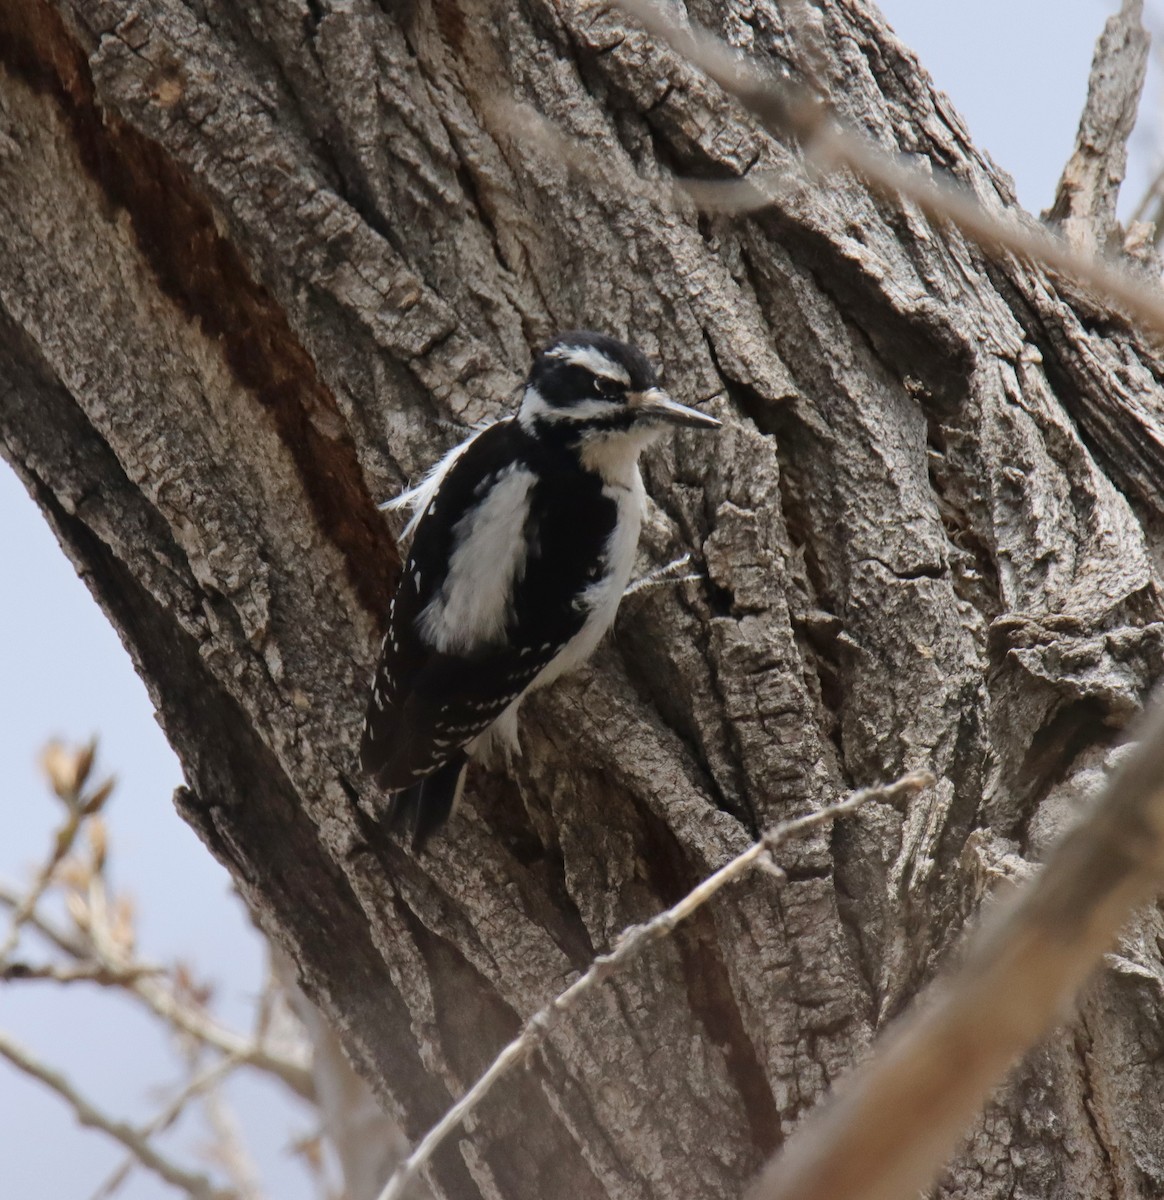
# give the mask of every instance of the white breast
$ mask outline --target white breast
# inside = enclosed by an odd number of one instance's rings
[[[521,533],[529,513],[530,491],[536,477],[526,468],[513,465],[500,474],[479,503],[460,519],[454,529],[454,547],[444,584],[419,617],[418,627],[427,641],[442,652],[463,652],[504,641],[515,583],[525,571],[527,544]]]
[[[616,523],[604,550],[605,571],[602,577],[588,588],[582,598],[587,614],[583,627],[505,711],[488,731],[471,744],[470,753],[477,757],[491,758],[500,747],[508,754],[518,754],[517,712],[524,695],[550,683],[588,658],[613,622],[633,569],[641,527],[646,507],[645,489],[638,466],[638,454],[653,435],[649,433],[636,437],[599,437],[582,450],[582,460],[586,467],[597,472],[604,481],[603,494],[617,505]]]

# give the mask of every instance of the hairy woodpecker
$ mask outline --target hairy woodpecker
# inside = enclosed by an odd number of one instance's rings
[[[516,415],[488,425],[451,450],[418,485],[389,503],[414,513],[403,534],[414,538],[392,606],[365,720],[360,753],[362,766],[394,798],[388,824],[409,827],[416,849],[446,821],[461,794],[469,755],[485,753],[497,741],[516,749],[516,709],[526,692],[545,685],[588,657],[611,625],[632,570],[646,499],[638,455],[669,424],[716,429],[718,420],[675,402],[660,386],[650,363],[639,350],[602,334],[582,331],[561,334],[536,356]]]

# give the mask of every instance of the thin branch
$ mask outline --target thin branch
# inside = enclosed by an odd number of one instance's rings
[[[264,1045],[254,1043],[248,1038],[229,1029],[207,1014],[182,1003],[169,987],[154,979],[140,977],[126,990],[171,1026],[244,1064],[276,1076],[299,1096],[310,1101],[314,1099],[314,1088],[310,1071],[306,1065],[272,1053]]]
[[[202,1099],[203,1113],[213,1138],[206,1155],[224,1170],[232,1182],[234,1192],[240,1200],[261,1200],[262,1188],[256,1166],[241,1141],[237,1120],[216,1083],[212,1083],[204,1089]],[[191,1070],[196,1064],[202,1048],[191,1041],[186,1051]]]
[[[586,994],[604,982],[651,943],[666,936],[729,883],[760,863],[771,863],[771,854],[782,845],[852,812],[870,800],[897,801],[934,783],[931,774],[916,771],[889,785],[860,790],[820,811],[777,825],[753,845],[708,877],[676,904],[645,923],[629,927],[620,934],[611,953],[598,956],[583,976],[529,1019],[517,1037],[504,1048],[484,1074],[424,1137],[412,1154],[399,1165],[377,1200],[399,1200],[442,1142],[465,1120],[501,1078],[542,1044],[555,1024],[573,1009]]]
[[[213,1157],[232,1179],[236,1193],[241,1200],[261,1200],[263,1190],[257,1167],[243,1142],[237,1118],[219,1090],[213,1088],[207,1091],[203,1101],[205,1115],[213,1135]]]
[[[29,915],[25,923],[62,952],[81,960],[85,959],[89,952],[88,941],[74,931],[65,929],[44,916],[39,910],[34,910]],[[15,910],[22,902],[24,894],[8,883],[0,882],[0,906]]]
[[[41,1063],[5,1034],[0,1031],[0,1054],[21,1071],[45,1084],[68,1104],[81,1125],[101,1130],[124,1146],[142,1166],[156,1174],[168,1183],[182,1190],[193,1200],[234,1200],[234,1193],[216,1188],[207,1176],[184,1169],[156,1151],[143,1136],[128,1123],[109,1117],[78,1092],[64,1076]]]
[[[1146,72],[1150,39],[1142,24],[1143,0],[1123,0],[1120,10],[1109,18],[1097,44],[1088,83],[1088,92],[1071,155],[1058,182],[1054,202],[1046,217],[1059,225],[1069,243],[1084,251],[1103,247],[1116,227],[1117,200],[1126,169],[1127,143],[1135,123]]]
[[[140,1126],[138,1131],[141,1137],[151,1137],[166,1130],[185,1112],[187,1104],[207,1089],[215,1086],[240,1063],[227,1055],[219,1059],[211,1066],[189,1080],[147,1124]],[[90,1200],[106,1200],[124,1180],[139,1161],[131,1152],[98,1188]]]
[[[842,165],[856,172],[873,191],[888,197],[904,196],[932,220],[950,222],[988,253],[1011,253],[1042,264],[1105,297],[1144,327],[1164,336],[1164,294],[1094,256],[1074,250],[1061,238],[1030,222],[1021,224],[1007,215],[991,213],[967,190],[950,182],[938,181],[886,153],[866,139],[844,128],[815,96],[740,56],[739,52],[705,32],[683,27],[646,0],[618,0],[619,6],[744,105],[772,135],[800,142],[806,161],[823,173]],[[774,187],[787,186],[789,176],[755,171],[746,179],[718,184],[685,184],[695,201],[715,208],[747,211],[771,205]]]
[[[272,1053],[262,1044],[229,1029],[203,1010],[182,1001],[170,983],[140,972],[137,977],[120,984],[125,993],[136,998],[173,1028],[242,1063],[276,1076],[300,1096],[310,1100],[314,1094],[310,1071],[305,1063],[297,1063]],[[101,917],[105,907],[99,896],[94,896],[92,911],[98,918],[90,922],[89,931],[93,951],[101,964],[114,971],[127,969],[121,948],[110,935],[108,925]]]
[[[10,964],[0,971],[0,978],[46,980],[64,983],[83,981],[116,988],[144,1005],[173,1028],[196,1039],[237,1062],[274,1075],[305,1100],[314,1100],[314,1085],[307,1064],[275,1054],[264,1045],[226,1027],[210,1015],[183,1003],[161,977],[165,970],[150,964],[125,964],[100,937],[82,939],[59,928],[34,910],[25,921],[59,949],[81,960],[75,965],[44,965]],[[0,884],[0,904],[15,909],[22,900],[13,888]]]
[[[12,961],[0,966],[0,981],[46,980],[59,983],[90,982],[109,987],[132,988],[143,976],[161,973],[161,968],[143,964],[119,967],[99,962],[57,963],[31,963],[19,961]]]
[[[1140,724],[1140,738],[1083,821],[1058,844],[1042,871],[1007,903],[1002,903],[971,938],[957,970],[925,991],[907,1017],[888,1032],[862,1066],[838,1087],[838,1095],[813,1114],[771,1163],[748,1197],[754,1200],[892,1200],[919,1193],[928,1186],[987,1097],[1016,1059],[1059,1021],[1132,912],[1158,891],[1164,878],[1164,695],[1160,696]]]
[[[65,819],[55,832],[52,849],[47,859],[42,865],[31,887],[20,899],[13,912],[8,931],[0,948],[0,963],[6,962],[18,944],[22,928],[30,919],[53,880],[57,870],[72,848],[87,816],[78,805],[70,805],[67,809]]]
[[[306,1100],[315,1095],[308,1061],[297,1062],[271,1052],[263,1038],[250,1039],[221,1025],[204,1009],[193,989],[187,997],[178,976],[136,958],[131,905],[110,893],[106,876],[107,834],[98,814],[114,788],[112,779],[86,793],[96,749],[95,742],[74,751],[50,742],[41,759],[54,793],[64,802],[67,814],[55,833],[52,848],[26,893],[0,883],[0,907],[11,911],[8,933],[0,950],[0,982],[39,980],[63,984],[86,982],[111,988],[142,1003],[172,1031],[182,1035],[192,1060],[207,1048],[225,1057],[195,1078],[174,1103],[142,1131],[107,1117],[77,1094],[67,1079],[37,1062],[17,1044],[5,1038],[0,1053],[59,1092],[73,1107],[81,1121],[102,1128],[127,1146],[133,1163],[144,1163],[181,1186],[200,1180],[197,1196],[215,1194],[203,1176],[177,1176],[181,1169],[148,1152],[148,1138],[154,1127],[165,1127],[193,1095],[203,1092],[207,1114],[222,1152],[223,1164],[238,1180],[238,1186],[221,1195],[258,1196],[259,1188],[226,1108],[214,1103],[213,1085],[221,1075],[243,1064],[271,1073]],[[37,931],[65,960],[34,962],[11,960],[25,925]],[[66,932],[41,912],[42,900],[51,887],[60,887],[76,927]],[[83,830],[88,834],[90,856],[67,861]],[[105,1187],[117,1187],[130,1167],[122,1166]]]
[[[96,738],[87,744],[71,750],[56,741],[48,742],[41,756],[41,766],[55,794],[65,804],[66,816],[54,833],[53,844],[30,889],[20,897],[14,908],[8,932],[0,946],[0,963],[7,962],[18,943],[23,926],[31,920],[44,894],[53,882],[60,866],[72,849],[82,828],[99,813],[113,791],[116,782],[111,776],[87,795],[84,790],[94,764],[97,747]]]

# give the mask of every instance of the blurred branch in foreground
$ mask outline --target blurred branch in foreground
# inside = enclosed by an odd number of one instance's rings
[[[957,970],[920,995],[912,1013],[876,1044],[868,1061],[837,1087],[835,1097],[809,1118],[749,1195],[754,1200],[885,1200],[914,1194],[929,1185],[989,1093],[1016,1059],[1065,1016],[1076,994],[1133,911],[1158,891],[1164,878],[1164,697],[1158,698],[1140,727],[1140,737],[1087,816],[1055,848],[1041,872],[996,910],[971,939]]]

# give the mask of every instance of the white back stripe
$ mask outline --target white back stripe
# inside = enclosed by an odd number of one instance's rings
[[[514,465],[499,473],[483,496],[454,527],[454,546],[449,570],[440,590],[421,614],[417,624],[423,636],[440,652],[463,652],[503,641],[515,586],[525,572],[527,546],[524,532],[535,475],[523,466]]]

